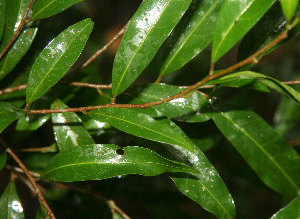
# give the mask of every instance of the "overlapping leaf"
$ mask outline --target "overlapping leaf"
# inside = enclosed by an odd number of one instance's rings
[[[0,199],[0,206],[1,218],[15,218],[22,219],[26,218],[24,216],[23,208],[21,204],[20,200],[17,193],[16,187],[14,183],[15,182],[10,182],[7,186]]]
[[[6,0],[0,0],[0,7],[1,5],[0,10],[0,40],[1,40],[3,35],[5,22],[5,14],[6,4]]]
[[[245,159],[250,166],[258,175],[263,182],[270,187],[281,194],[288,201],[298,196],[300,191],[300,177],[299,173],[300,169],[300,157],[298,153],[283,140],[281,136],[262,119],[253,112],[244,110],[225,103],[226,102],[217,102],[212,105],[216,111],[213,117],[215,123],[223,134],[233,145]]]
[[[27,85],[26,96],[26,101],[30,104],[41,96],[48,91],[50,87],[56,84],[58,80],[62,78],[63,76],[76,60],[80,54],[92,30],[93,23],[90,19],[86,19],[69,27],[58,35],[58,36],[47,45],[38,57],[35,62],[30,73]]]
[[[290,203],[285,207],[271,217],[271,219],[281,219],[294,218],[296,219],[300,218],[300,207],[299,209],[300,203],[300,196],[299,196],[296,198]]]
[[[212,63],[214,63],[238,42],[258,21],[264,14],[272,5],[276,0],[239,0],[233,1],[227,0],[223,5],[218,16],[216,23],[212,48]]]
[[[118,95],[130,86],[152,60],[159,47],[170,33],[181,17],[184,12],[190,4],[191,0],[150,0],[146,1],[143,1],[139,8],[131,20],[127,29],[123,37],[114,62],[112,80],[113,89],[112,91],[113,95]]]
[[[26,113],[21,109],[9,103],[4,102],[0,102],[0,133],[11,123],[16,120],[24,116],[25,116]]]
[[[81,0],[67,0],[69,1],[63,0],[42,0],[38,1],[37,2],[34,7],[32,17],[33,20],[41,19],[49,17],[58,13],[79,2],[83,1]]]
[[[202,51],[203,49],[207,47],[212,40],[214,32],[214,28],[217,16],[218,13],[224,1],[225,0],[218,0],[214,1],[208,0],[197,0],[192,2],[190,8],[186,13],[184,18],[187,17],[191,17],[189,23],[179,22],[178,26],[174,30],[170,39],[171,42],[175,40],[175,44],[171,50],[167,57],[164,61],[161,68],[161,75],[163,76],[175,71],[183,66],[189,61]],[[192,10],[192,15],[188,14]],[[180,34],[176,33],[180,31]],[[183,23],[183,25],[179,24]]]
[[[299,5],[299,0],[280,0],[281,6],[284,13],[286,17],[288,23],[289,22],[290,22],[295,13],[297,9],[298,3]]]
[[[97,145],[90,145],[78,147],[59,153],[49,162],[46,168],[41,175],[42,180],[43,179],[58,181],[72,181],[95,180],[104,179],[121,175],[136,174],[147,176],[153,176],[158,175],[164,172],[184,172],[193,173],[198,171],[186,165],[175,162],[162,157],[149,149],[138,147],[126,147],[121,149],[116,145]]]
[[[7,159],[7,154],[5,153],[0,153],[0,170],[5,166]]]
[[[69,112],[67,113],[58,113],[52,114],[52,119],[54,134],[55,135],[57,144],[61,152],[72,148],[84,145],[93,144],[95,143],[82,123],[80,119],[75,113]],[[51,106],[52,109],[61,109],[68,108],[68,106],[58,99],[56,99]]]
[[[104,108],[89,112],[89,116],[94,119],[101,121],[105,120],[111,123],[111,125],[118,129],[127,133],[151,140],[179,146],[184,148],[189,151],[194,152],[194,150],[186,139],[172,130],[171,127],[157,121],[151,117],[146,114],[141,113],[131,109],[113,108]]]

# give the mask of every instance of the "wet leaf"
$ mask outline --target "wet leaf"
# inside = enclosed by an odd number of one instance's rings
[[[0,80],[6,76],[17,64],[26,53],[30,47],[35,36],[37,32],[38,28],[28,28],[21,32],[17,39],[13,45],[7,53],[0,62]]]
[[[24,216],[23,208],[21,204],[20,200],[18,196],[15,184],[12,182],[10,182],[7,186],[0,199],[0,206],[1,218],[15,218],[22,219],[26,218]]]
[[[39,2],[38,0],[34,7],[32,17],[33,20],[41,19],[49,17],[58,13],[65,10],[66,9],[75,4],[82,1],[83,0],[67,0],[69,1],[63,0],[40,0]]]
[[[1,120],[0,127],[0,133],[10,124],[14,121],[26,115],[25,111],[9,103],[4,102],[0,102],[0,122]]]
[[[0,41],[2,37],[3,36],[5,21],[5,17],[6,1],[4,0],[0,0],[0,7],[1,5],[0,10]]]
[[[140,147],[126,147],[121,149],[116,145],[99,145],[90,145],[78,147],[57,154],[48,164],[45,170],[41,175],[41,179],[57,181],[70,181],[97,180],[109,178],[121,175],[136,174],[147,176],[154,176],[166,172],[185,172],[192,173],[197,172],[189,166],[172,161],[169,160],[160,156],[154,152],[148,149]]]
[[[286,17],[288,23],[289,22],[290,22],[294,15],[297,9],[298,3],[299,5],[299,0],[280,0],[281,6],[284,13]]]
[[[190,4],[191,0],[150,0],[148,1],[143,1],[139,8],[131,20],[123,37],[114,62],[112,78],[112,83],[113,87],[112,91],[113,95],[118,95],[130,86],[146,67],[152,59],[160,46],[172,30],[182,16],[184,12]]]
[[[95,143],[82,123],[80,119],[75,113],[69,112],[67,113],[56,113],[52,114],[52,121],[54,133],[58,147],[62,151],[68,150],[79,146],[91,144]],[[51,106],[52,109],[61,109],[68,108],[68,106],[58,99],[56,99]]]
[[[7,159],[7,154],[5,153],[0,153],[0,170],[5,166]]]
[[[217,18],[212,49],[212,63],[214,63],[238,42],[259,20],[272,5],[276,0],[239,0],[233,1],[227,0],[223,5]]]
[[[63,77],[63,76],[73,64],[79,56],[82,51],[85,44],[92,30],[93,23],[90,19],[86,19],[69,27],[62,32],[45,47],[36,60],[34,64],[30,73],[27,85],[26,96],[26,100],[29,104],[40,97],[50,89],[59,80]]]
[[[300,169],[300,156],[292,147],[285,142],[279,134],[262,119],[253,112],[244,110],[224,102],[217,102],[212,105],[216,112],[212,118],[224,136],[228,139],[244,158],[251,167],[258,175],[261,180],[272,189],[278,192],[289,201],[299,195],[300,191],[300,177],[299,173]]]
[[[120,130],[130,134],[151,140],[179,146],[193,152],[194,150],[186,140],[180,135],[175,132],[168,126],[160,122],[145,114],[136,111],[131,109],[113,108],[105,108],[92,111],[88,115],[93,119],[101,121],[105,120],[111,123],[111,125]]]
[[[170,37],[170,42],[174,42],[177,43],[171,47],[173,47],[167,57],[164,61],[161,68],[161,76],[166,75],[173,72],[177,70],[183,66],[192,59],[204,49],[209,45],[213,38],[215,24],[218,13],[224,1],[225,0],[218,0],[214,1],[208,0],[204,0],[202,1],[198,0],[192,2],[190,7],[187,11],[185,16],[191,16],[189,23],[181,25],[181,20],[175,29]],[[191,7],[193,11],[192,15],[188,15]],[[180,34],[176,33],[177,29]]]
[[[163,115],[168,117],[179,121],[192,122],[202,122],[206,121],[210,119],[212,115],[208,101],[204,96],[197,92],[194,92],[190,97],[186,98],[178,98],[168,102],[151,107],[149,107],[156,111],[156,115],[153,117],[160,117]],[[146,86],[140,86],[127,90],[130,94],[129,98],[133,96],[136,98],[132,99],[137,103],[142,103],[158,101],[181,92],[187,88],[181,87],[181,88],[165,84],[149,84]],[[139,112],[144,112],[143,108]]]
[[[300,203],[300,196],[299,196],[296,198],[290,203],[285,207],[283,208],[271,217],[271,219],[281,219],[294,218],[296,219],[300,218],[300,207],[299,209]]]

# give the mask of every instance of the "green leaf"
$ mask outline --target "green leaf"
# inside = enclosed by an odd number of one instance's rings
[[[7,159],[7,154],[5,153],[0,153],[0,170],[5,166]]]
[[[0,40],[1,40],[3,35],[5,22],[5,14],[6,4],[6,0],[0,0]]]
[[[171,127],[157,121],[151,117],[145,114],[136,111],[131,109],[113,108],[104,108],[87,113],[91,118],[101,121],[105,120],[111,123],[111,125],[120,130],[130,134],[151,140],[179,146],[184,148],[194,153],[194,149],[190,145],[183,137],[172,130]]]
[[[284,13],[286,17],[288,23],[289,22],[290,22],[294,15],[297,9],[299,2],[299,0],[280,0],[281,6]]]
[[[237,0],[235,1],[227,0],[223,5],[218,16],[216,24],[213,43],[212,48],[212,63],[214,63],[238,42],[259,20],[272,5],[276,0]]]
[[[80,119],[75,113],[69,112],[67,113],[56,113],[52,114],[52,121],[54,133],[58,147],[62,151],[68,150],[78,146],[86,145],[91,144],[95,144],[95,143],[82,123]],[[56,99],[51,106],[52,109],[61,109],[68,108],[68,106],[58,99]]]
[[[0,206],[1,218],[15,218],[22,219],[26,218],[24,216],[23,208],[21,204],[20,200],[18,196],[15,184],[12,182],[10,182],[7,186],[0,199]]]
[[[63,0],[39,0],[35,5],[33,10],[32,19],[34,20],[46,18],[56,14],[64,10],[77,3],[83,1],[81,0],[67,0],[69,1]]]
[[[36,35],[38,28],[28,28],[21,32],[20,36],[18,37],[16,41],[7,53],[0,62],[0,80],[6,76],[17,64],[26,53],[30,47]]]
[[[36,218],[37,219],[43,219],[47,218],[47,214],[48,215],[46,210],[42,204],[41,203],[37,213]]]
[[[50,89],[59,80],[60,80],[77,59],[82,51],[84,46],[88,39],[93,27],[93,23],[90,19],[86,19],[69,27],[61,33],[47,45],[38,57],[35,62],[30,73],[27,85],[26,96],[26,100],[29,104],[40,97]]]
[[[210,119],[212,115],[210,107],[206,98],[198,92],[194,92],[190,97],[186,98],[178,98],[168,102],[151,107],[158,113],[153,117],[160,117],[163,115],[168,117],[179,121],[192,122],[202,122],[206,121]],[[186,89],[187,88],[181,87],[181,88],[165,84],[149,84],[146,86],[138,86],[127,91],[130,93],[129,99],[133,96],[136,97],[133,99],[134,103],[142,103],[158,101],[168,97],[176,94]],[[140,112],[144,112],[146,110],[141,109]],[[131,103],[129,100],[125,103]]]
[[[190,8],[186,12],[185,16],[191,16],[188,24],[179,25],[183,22],[180,21],[170,37],[170,41],[176,43],[171,50],[167,57],[164,61],[162,65],[160,74],[163,76],[168,74],[177,70],[183,66],[192,59],[204,49],[207,47],[212,40],[214,32],[215,21],[217,17],[219,11],[224,1],[225,0],[218,0],[214,1],[208,0],[204,0],[202,1],[198,0],[192,2]],[[189,15],[190,9],[193,10],[193,14]],[[179,34],[176,32],[180,32]]]
[[[0,102],[0,133],[11,123],[16,120],[26,115],[25,111],[9,103],[4,102]]]
[[[190,4],[191,0],[150,0],[146,1],[143,1],[139,8],[131,20],[123,37],[116,56],[113,67],[112,82],[113,87],[112,91],[113,95],[118,95],[130,86],[150,62],[160,46],[172,30],[182,16],[184,12]]]
[[[192,173],[196,172],[192,167],[169,160],[160,156],[154,152],[148,149],[140,147],[126,147],[121,149],[116,145],[97,145],[90,145],[78,147],[62,152],[61,152],[51,159],[46,168],[41,175],[41,179],[59,181],[72,181],[95,180],[110,178],[121,175],[136,174],[147,176],[154,176],[166,172],[185,172]]]
[[[299,219],[300,217],[300,207],[299,209],[300,203],[300,196],[296,197],[291,203],[279,211],[270,218],[273,219],[286,219],[288,218],[293,219],[291,218]]]
[[[264,183],[274,190],[280,193],[288,201],[294,198],[300,194],[300,157],[298,153],[282,139],[282,137],[261,118],[253,112],[244,110],[228,104],[224,102],[217,102],[211,105],[216,111],[213,117],[215,123],[223,134],[233,145],[239,152]]]

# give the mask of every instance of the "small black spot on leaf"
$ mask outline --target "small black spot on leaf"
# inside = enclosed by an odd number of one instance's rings
[[[116,150],[116,152],[118,155],[122,155],[126,152],[122,149],[120,148]]]

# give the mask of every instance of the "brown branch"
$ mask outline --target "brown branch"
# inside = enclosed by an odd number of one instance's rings
[[[76,86],[85,87],[99,89],[112,89],[112,85],[110,83],[110,85],[94,84],[89,83],[77,82],[60,81],[59,81],[58,83],[61,84],[66,84],[70,86]]]
[[[52,211],[46,201],[39,189],[35,181],[35,180],[26,167],[18,157],[11,149],[7,147],[6,143],[0,138],[0,141],[6,149],[6,151],[17,163],[21,168],[26,175],[30,181],[32,185],[34,188],[35,193],[37,194],[40,201],[42,203],[46,210],[48,215],[51,219],[55,219],[55,217]]]
[[[300,84],[300,80],[296,80],[292,81],[285,81],[281,83],[283,83],[288,85],[293,84]]]
[[[177,98],[184,97],[184,95],[195,90],[204,84],[210,81],[220,77],[241,67],[249,63],[257,63],[257,57],[283,39],[287,38],[287,31],[283,31],[285,32],[280,33],[278,37],[258,51],[246,59],[220,72],[212,75],[207,76],[207,77],[183,91],[177,94],[158,101],[150,102],[142,104],[118,104],[112,103],[104,105],[92,106],[75,108],[59,109],[55,109],[33,110],[24,110],[29,114],[42,114],[53,113],[74,112],[84,112],[97,109],[104,108],[114,108],[112,107],[121,108],[142,108],[146,109],[146,108],[164,103],[172,100]]]
[[[6,46],[2,51],[0,54],[0,58],[1,60],[4,55],[8,50],[15,40],[19,34],[21,30],[26,23],[26,19],[31,6],[33,2],[33,0],[30,0],[30,1],[27,7],[24,15],[17,29],[11,39]]]
[[[28,84],[23,84],[19,85],[12,87],[1,90],[0,91],[0,95],[2,95],[15,92],[21,90],[26,89],[27,85]]]

